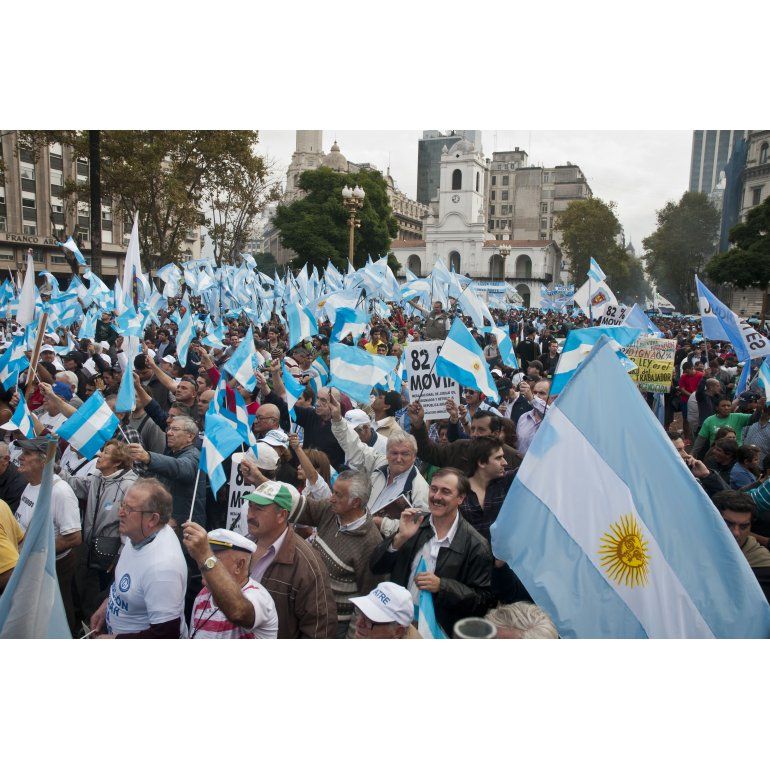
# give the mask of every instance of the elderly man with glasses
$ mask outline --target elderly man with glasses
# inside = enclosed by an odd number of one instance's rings
[[[108,596],[91,618],[91,632],[106,631],[97,638],[179,638],[187,635],[184,614],[187,568],[179,540],[170,527],[172,500],[170,493],[161,483],[153,479],[144,479],[137,482],[126,492],[118,512],[119,534],[127,539],[115,569],[115,577]]]

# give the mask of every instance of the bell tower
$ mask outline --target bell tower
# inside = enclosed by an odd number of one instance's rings
[[[445,217],[451,214],[458,214],[468,226],[485,221],[484,212],[484,187],[486,166],[483,152],[466,138],[449,147],[443,147],[441,162],[439,197],[439,221],[443,221]]]

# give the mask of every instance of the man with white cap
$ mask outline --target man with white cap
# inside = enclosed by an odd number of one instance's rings
[[[267,588],[274,600],[279,621],[278,638],[334,638],[337,624],[337,611],[328,571],[314,551],[288,524],[288,519],[300,502],[300,493],[290,485],[275,481],[267,481],[243,498],[249,502],[247,519],[249,538],[256,542],[257,548],[253,557],[250,576]]]
[[[419,632],[411,625],[414,614],[414,606],[411,594],[406,588],[391,582],[381,582],[368,595],[350,599],[355,606],[355,639],[421,639]]]
[[[293,485],[297,485],[297,472],[296,461],[289,447],[289,436],[282,430],[279,428],[270,430],[258,439],[258,448],[260,452],[265,449],[269,449],[276,453],[277,461],[274,467],[275,473],[269,477]]]
[[[351,409],[346,412],[344,419],[353,427],[361,442],[375,451],[385,456],[387,449],[387,438],[378,434],[370,417],[362,409]],[[346,464],[348,459],[346,455]]]
[[[183,545],[202,571],[204,587],[194,601],[190,626],[190,638],[247,639],[276,639],[278,631],[278,618],[274,602],[268,590],[249,575],[250,563],[257,546],[241,534],[227,529],[216,529],[207,533],[200,525],[186,521],[183,526]]]

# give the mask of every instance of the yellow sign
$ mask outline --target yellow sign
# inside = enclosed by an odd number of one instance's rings
[[[628,514],[620,518],[601,539],[602,545],[598,552],[601,558],[601,565],[609,578],[619,584],[624,584],[631,588],[646,584],[648,577],[648,566],[650,557],[647,551],[648,544],[644,539],[640,526],[633,514]]]
[[[637,383],[641,391],[657,393],[667,393],[671,387],[674,371],[674,359],[676,351],[676,340],[662,339],[650,336],[640,336],[633,344],[623,349],[625,353],[638,367],[630,373],[632,380]]]

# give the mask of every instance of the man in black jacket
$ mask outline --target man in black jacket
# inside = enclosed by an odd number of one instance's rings
[[[491,572],[493,561],[489,544],[473,527],[459,515],[458,509],[469,490],[469,482],[461,472],[452,468],[443,468],[435,473],[430,486],[429,499],[430,517],[415,509],[408,509],[401,514],[399,531],[387,539],[374,550],[369,564],[374,574],[390,573],[390,580],[410,590],[415,604],[419,604],[419,591],[426,590],[433,594],[436,618],[447,636],[451,636],[454,625],[458,620],[472,616],[481,617],[494,603],[491,591]],[[416,572],[421,559],[425,559],[426,571]]]

